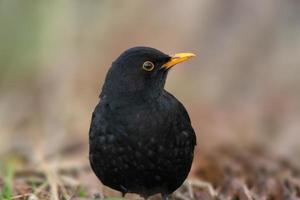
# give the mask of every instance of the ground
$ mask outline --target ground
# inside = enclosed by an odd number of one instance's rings
[[[234,149],[230,147],[222,147],[208,153],[196,153],[195,161],[190,176],[186,181],[172,196],[173,199],[180,200],[189,200],[196,199],[207,200],[228,199],[253,200],[258,199],[271,200],[300,199],[300,172],[299,167],[295,166],[291,161],[269,155],[265,149],[261,148]],[[121,194],[101,185],[90,169],[88,162],[83,161],[79,158],[84,157],[83,152],[85,148],[85,144],[74,144],[61,150],[60,154],[61,158],[54,156],[35,163],[20,153],[16,152],[7,157],[6,163],[11,163],[2,167],[2,172],[0,182],[0,187],[2,188],[1,199],[28,199],[32,200],[39,199],[71,199],[75,200],[98,199],[104,199],[109,200],[121,198]],[[141,199],[139,196],[128,194],[124,199]],[[154,196],[149,199],[153,200],[161,198],[158,196]]]

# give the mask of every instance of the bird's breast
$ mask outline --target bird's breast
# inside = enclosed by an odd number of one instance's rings
[[[103,183],[122,191],[121,185],[132,191],[140,191],[146,188],[157,191],[166,190],[171,190],[177,187],[185,178],[190,168],[192,160],[194,147],[193,142],[193,138],[177,124],[179,120],[176,111],[177,109],[165,102],[151,104],[111,107],[106,104],[100,105],[95,113],[94,121],[92,123],[98,126],[89,132],[94,136],[90,138],[90,150],[91,162],[94,170]],[[171,184],[176,182],[176,186]],[[163,189],[156,187],[164,187]]]

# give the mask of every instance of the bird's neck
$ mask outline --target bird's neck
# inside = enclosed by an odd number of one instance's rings
[[[102,88],[102,91],[100,95],[101,98],[105,96],[107,98],[112,100],[117,99],[133,99],[137,100],[141,99],[144,100],[148,100],[157,99],[163,92],[166,79],[167,75],[167,71],[160,73],[160,76],[156,76],[156,79],[149,79],[151,78],[146,79],[143,77],[133,78],[125,76],[121,76],[118,80],[112,78],[109,76],[113,76],[115,72],[112,70],[110,70],[108,75]]]
[[[157,99],[163,92],[164,88],[164,85],[165,81],[160,81],[162,82],[156,82],[159,84],[155,85],[149,85],[141,87],[139,84],[134,85],[134,84],[129,85],[127,84],[119,84],[107,82],[103,85],[102,91],[100,95],[101,98],[105,97],[110,100],[119,99],[132,99],[139,100],[141,99],[146,101],[147,100]]]
[[[101,100],[102,99],[104,98],[108,100],[108,101],[119,100],[117,101],[132,102],[136,102],[134,103],[150,101],[157,99],[163,92],[163,90],[159,89],[155,90],[150,91],[152,92],[146,91],[125,91],[119,92],[121,91],[112,91],[106,92],[108,91],[102,91],[100,95]]]

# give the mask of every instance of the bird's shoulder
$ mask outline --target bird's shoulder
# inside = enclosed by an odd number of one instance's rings
[[[165,89],[162,96],[166,99],[167,99],[167,100],[172,108],[177,113],[183,118],[190,123],[191,121],[188,113],[186,109],[182,103],[174,96],[170,93],[167,91]]]

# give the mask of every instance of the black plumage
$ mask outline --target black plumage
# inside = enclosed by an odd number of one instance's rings
[[[151,195],[161,193],[164,200],[181,185],[186,178],[191,167],[196,139],[188,114],[183,105],[172,95],[164,89],[165,82],[169,69],[176,64],[190,58],[194,54],[177,54],[172,57],[152,48],[146,47],[135,47],[124,52],[113,63],[107,74],[100,97],[100,101],[93,113],[89,136],[89,156],[91,167],[103,184],[123,193],[136,193],[146,198]]]

